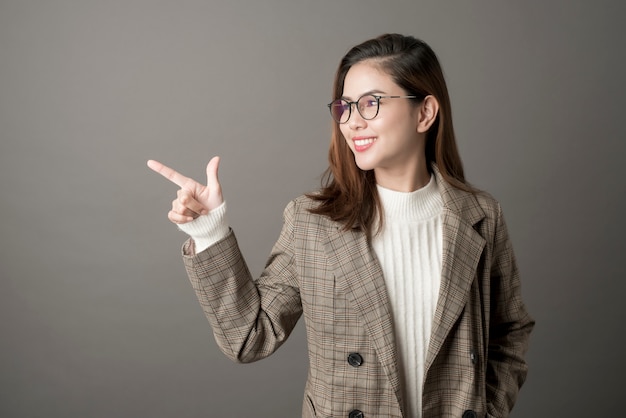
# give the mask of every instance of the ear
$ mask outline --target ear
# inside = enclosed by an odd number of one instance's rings
[[[439,109],[439,104],[436,98],[431,95],[427,95],[424,99],[420,105],[419,110],[417,132],[420,133],[424,133],[428,131],[436,119]]]

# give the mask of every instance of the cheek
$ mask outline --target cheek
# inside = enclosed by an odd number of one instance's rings
[[[344,125],[340,125],[340,131],[343,137],[344,142],[345,140],[350,146],[350,141],[346,138],[349,138],[349,128],[347,128],[345,124]]]
[[[340,124],[339,127],[340,132],[341,132],[345,139],[347,133],[347,129],[346,124]]]

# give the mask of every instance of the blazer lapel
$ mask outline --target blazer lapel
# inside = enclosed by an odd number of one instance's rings
[[[338,227],[330,233],[328,239],[324,244],[330,263],[334,267],[337,287],[344,292],[362,320],[362,324],[370,336],[384,370],[392,385],[400,404],[400,385],[396,357],[396,351],[390,305],[381,267],[369,245],[365,234],[357,230],[343,231]]]
[[[452,187],[441,177],[438,169],[434,167],[444,206],[442,217],[443,251],[441,285],[425,367],[427,371],[441,348],[446,337],[462,312],[468,300],[470,288],[473,281],[477,267],[485,245],[485,239],[473,228],[485,215],[474,195]]]

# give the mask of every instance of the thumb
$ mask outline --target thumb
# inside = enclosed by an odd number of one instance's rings
[[[218,171],[220,159],[220,156],[216,156],[211,159],[207,165],[206,169],[207,179],[207,188],[214,190],[219,190],[220,186],[218,178]]]

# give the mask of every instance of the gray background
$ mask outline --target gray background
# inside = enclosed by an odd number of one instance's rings
[[[427,40],[440,56],[451,92],[458,140],[470,182],[491,192],[503,204],[522,273],[524,297],[537,322],[529,356],[531,372],[512,416],[517,417],[623,416],[624,366],[624,202],[625,112],[624,2],[614,1],[293,1],[126,1],[0,0],[0,417],[298,417],[307,365],[303,325],[272,358],[250,365],[231,364],[218,350],[184,272],[179,252],[184,235],[165,219],[176,188],[144,166],[147,159],[156,158],[202,181],[209,157],[222,155],[221,177],[232,221],[253,272],[258,275],[280,230],[282,209],[291,198],[317,187],[326,162],[330,123],[326,107],[337,62],[350,46],[384,32],[408,33]]]

